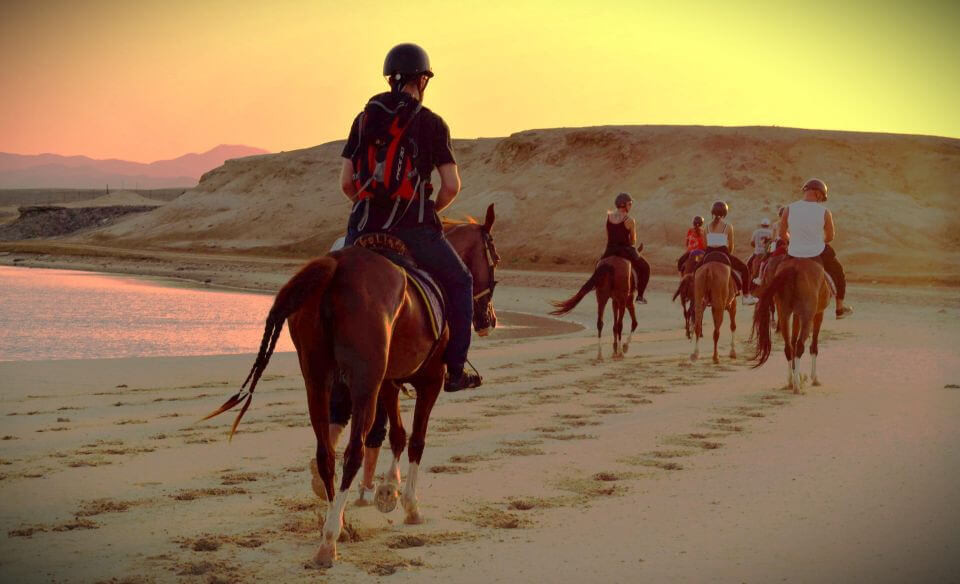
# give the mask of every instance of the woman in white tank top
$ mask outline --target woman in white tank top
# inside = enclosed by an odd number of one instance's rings
[[[717,251],[725,253],[730,261],[732,268],[739,273],[741,280],[744,304],[755,304],[756,300],[750,293],[750,284],[749,271],[745,263],[733,254],[734,246],[734,231],[732,226],[724,221],[728,211],[728,205],[723,201],[716,201],[713,205],[711,211],[713,219],[706,228],[706,252]]]
[[[790,240],[788,246],[788,254],[793,257],[800,258],[811,258],[820,256],[825,248],[825,226],[826,208],[818,202],[800,200],[789,205],[789,226]]]
[[[835,238],[835,227],[832,214],[822,203],[827,200],[827,185],[819,179],[810,179],[802,186],[803,199],[790,204],[783,212],[780,222],[780,234],[788,239],[787,253],[794,258],[817,258],[836,285],[836,316],[839,320],[852,313],[852,308],[844,303],[846,284],[846,278],[843,268],[837,259],[834,251],[829,244]]]

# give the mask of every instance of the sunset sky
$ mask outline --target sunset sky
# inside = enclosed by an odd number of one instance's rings
[[[381,72],[384,53],[397,42],[415,41],[429,50],[436,75],[427,92],[425,103],[446,118],[455,137],[500,136],[530,128],[621,124],[777,125],[798,127],[960,136],[960,2],[731,2],[549,1],[475,2],[468,9],[451,2],[279,1],[4,1],[0,27],[0,151],[30,154],[45,152],[150,161],[208,149],[220,143],[246,144],[280,152],[344,138],[351,120],[369,96],[385,87]]]

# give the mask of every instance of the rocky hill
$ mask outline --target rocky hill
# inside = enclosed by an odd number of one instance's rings
[[[463,191],[449,213],[480,215],[490,202],[498,205],[497,248],[512,267],[565,268],[590,266],[604,246],[604,217],[618,191],[630,191],[636,202],[633,209],[648,258],[658,273],[671,273],[673,259],[680,254],[684,234],[693,215],[707,215],[713,200],[726,199],[731,209],[729,219],[737,229],[738,255],[748,256],[747,238],[763,217],[775,218],[777,205],[797,199],[799,186],[810,176],[822,177],[830,187],[830,203],[839,227],[835,247],[853,277],[863,279],[960,277],[960,218],[956,206],[960,192],[960,140],[919,136],[806,130],[771,127],[626,126],[522,131],[509,137],[454,141],[463,178]],[[204,175],[197,187],[165,206],[86,235],[85,239],[117,245],[310,256],[322,253],[342,231],[350,207],[338,189],[341,142],[307,149],[231,160]]]

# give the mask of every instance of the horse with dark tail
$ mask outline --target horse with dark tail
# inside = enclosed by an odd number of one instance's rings
[[[784,341],[784,351],[788,367],[787,387],[793,389],[795,393],[801,393],[805,379],[798,373],[797,360],[803,355],[806,339],[813,333],[810,346],[811,360],[811,378],[814,386],[820,385],[816,369],[816,360],[818,353],[818,338],[823,319],[823,314],[829,300],[829,289],[822,265],[816,259],[802,258],[788,258],[779,265],[773,278],[761,287],[754,313],[752,336],[756,339],[755,368],[764,364],[772,353],[772,338],[770,330],[771,308],[775,305],[779,321],[779,329]]]
[[[549,313],[558,316],[570,313],[588,293],[595,290],[598,304],[597,326],[598,336],[597,359],[602,361],[602,351],[601,340],[603,325],[603,316],[607,302],[613,299],[614,326],[613,359],[621,359],[627,351],[637,324],[635,308],[631,300],[636,287],[630,261],[615,255],[601,260],[591,276],[575,295],[564,301],[551,301],[555,309]],[[622,342],[623,319],[626,311],[630,312],[632,323],[630,334],[626,342]]]

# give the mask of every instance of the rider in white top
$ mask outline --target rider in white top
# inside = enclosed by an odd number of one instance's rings
[[[768,218],[764,218],[761,222],[759,228],[753,232],[751,239],[755,249],[754,251],[754,255],[761,256],[765,254],[769,243],[773,237],[773,233],[770,227],[770,221]]]
[[[846,285],[846,279],[844,271],[829,243],[835,238],[836,230],[832,214],[823,204],[828,199],[826,183],[818,179],[809,179],[802,188],[803,199],[793,203],[786,207],[780,219],[780,235],[788,241],[787,254],[797,258],[817,258],[836,285],[836,318],[840,319],[852,314],[853,308],[844,304]]]
[[[788,205],[790,240],[788,244],[788,254],[793,257],[800,258],[807,258],[818,257],[825,250],[825,226],[827,209],[817,201],[800,200]]]

